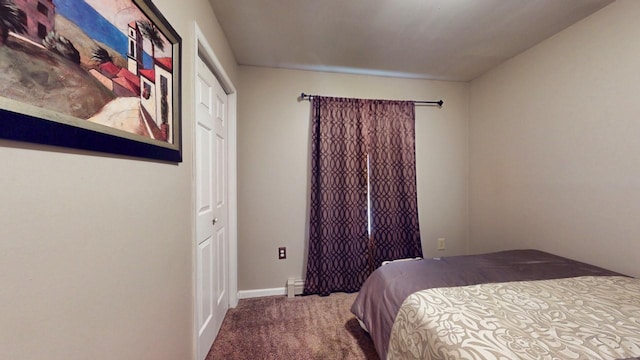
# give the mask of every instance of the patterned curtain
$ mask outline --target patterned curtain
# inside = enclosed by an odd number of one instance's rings
[[[413,102],[403,101],[385,101],[371,100],[366,105],[364,114],[367,131],[366,141],[369,158],[369,172],[371,211],[371,221],[370,248],[372,269],[379,267],[383,261],[422,256],[421,240],[419,231],[415,155],[415,106]]]
[[[328,295],[332,292],[357,292],[368,275],[384,261],[408,257],[422,256],[418,220],[416,187],[414,102],[408,102],[332,98],[315,96],[312,101],[313,116],[312,123],[311,193],[309,247],[304,294]],[[370,185],[371,215],[371,237],[367,228],[367,181]],[[369,159],[369,174],[367,174],[367,155]]]
[[[312,103],[312,141],[310,222],[307,270],[304,293],[328,295],[332,292],[357,292],[368,275],[367,220],[367,211],[366,152],[363,140],[364,125],[361,113],[362,100],[320,97],[314,97]]]

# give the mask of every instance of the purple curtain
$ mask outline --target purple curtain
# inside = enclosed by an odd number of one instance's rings
[[[415,149],[415,106],[413,102],[401,101],[382,101],[372,100],[367,103],[364,113],[367,130],[366,140],[369,159],[369,174],[371,209],[371,222],[370,247],[371,259],[374,269],[380,266],[383,261],[422,256],[422,252],[418,218]]]
[[[384,261],[408,257],[422,256],[418,221],[416,187],[414,102],[408,102],[317,97],[312,99],[312,134],[311,193],[309,247],[304,293],[326,295],[332,292],[357,292],[368,275]],[[370,184],[371,216],[371,236],[367,228],[367,184],[368,180]],[[367,157],[369,157],[369,174],[367,174]]]
[[[332,292],[357,292],[368,275],[366,154],[365,144],[362,140],[364,128],[360,100],[322,97],[314,97],[312,103],[312,127],[311,191],[309,241],[307,268],[304,293],[326,295]]]

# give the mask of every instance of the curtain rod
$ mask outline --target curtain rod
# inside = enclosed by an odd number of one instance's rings
[[[443,100],[438,100],[440,101],[413,101],[414,103],[418,105],[437,106],[442,107],[443,105]],[[304,100],[309,100],[309,101],[314,97],[319,96],[317,95],[306,94],[304,93],[305,92],[301,93],[301,99]]]

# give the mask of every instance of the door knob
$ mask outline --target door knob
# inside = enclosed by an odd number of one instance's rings
[[[214,225],[215,226],[218,221],[218,218],[214,218],[212,221],[212,225]]]

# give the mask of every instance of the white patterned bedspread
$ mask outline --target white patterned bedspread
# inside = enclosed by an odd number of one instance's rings
[[[414,293],[405,300],[398,313],[392,330],[387,359],[618,359],[640,357],[640,279],[611,276],[589,276],[564,279],[486,284],[460,287],[428,289]]]

